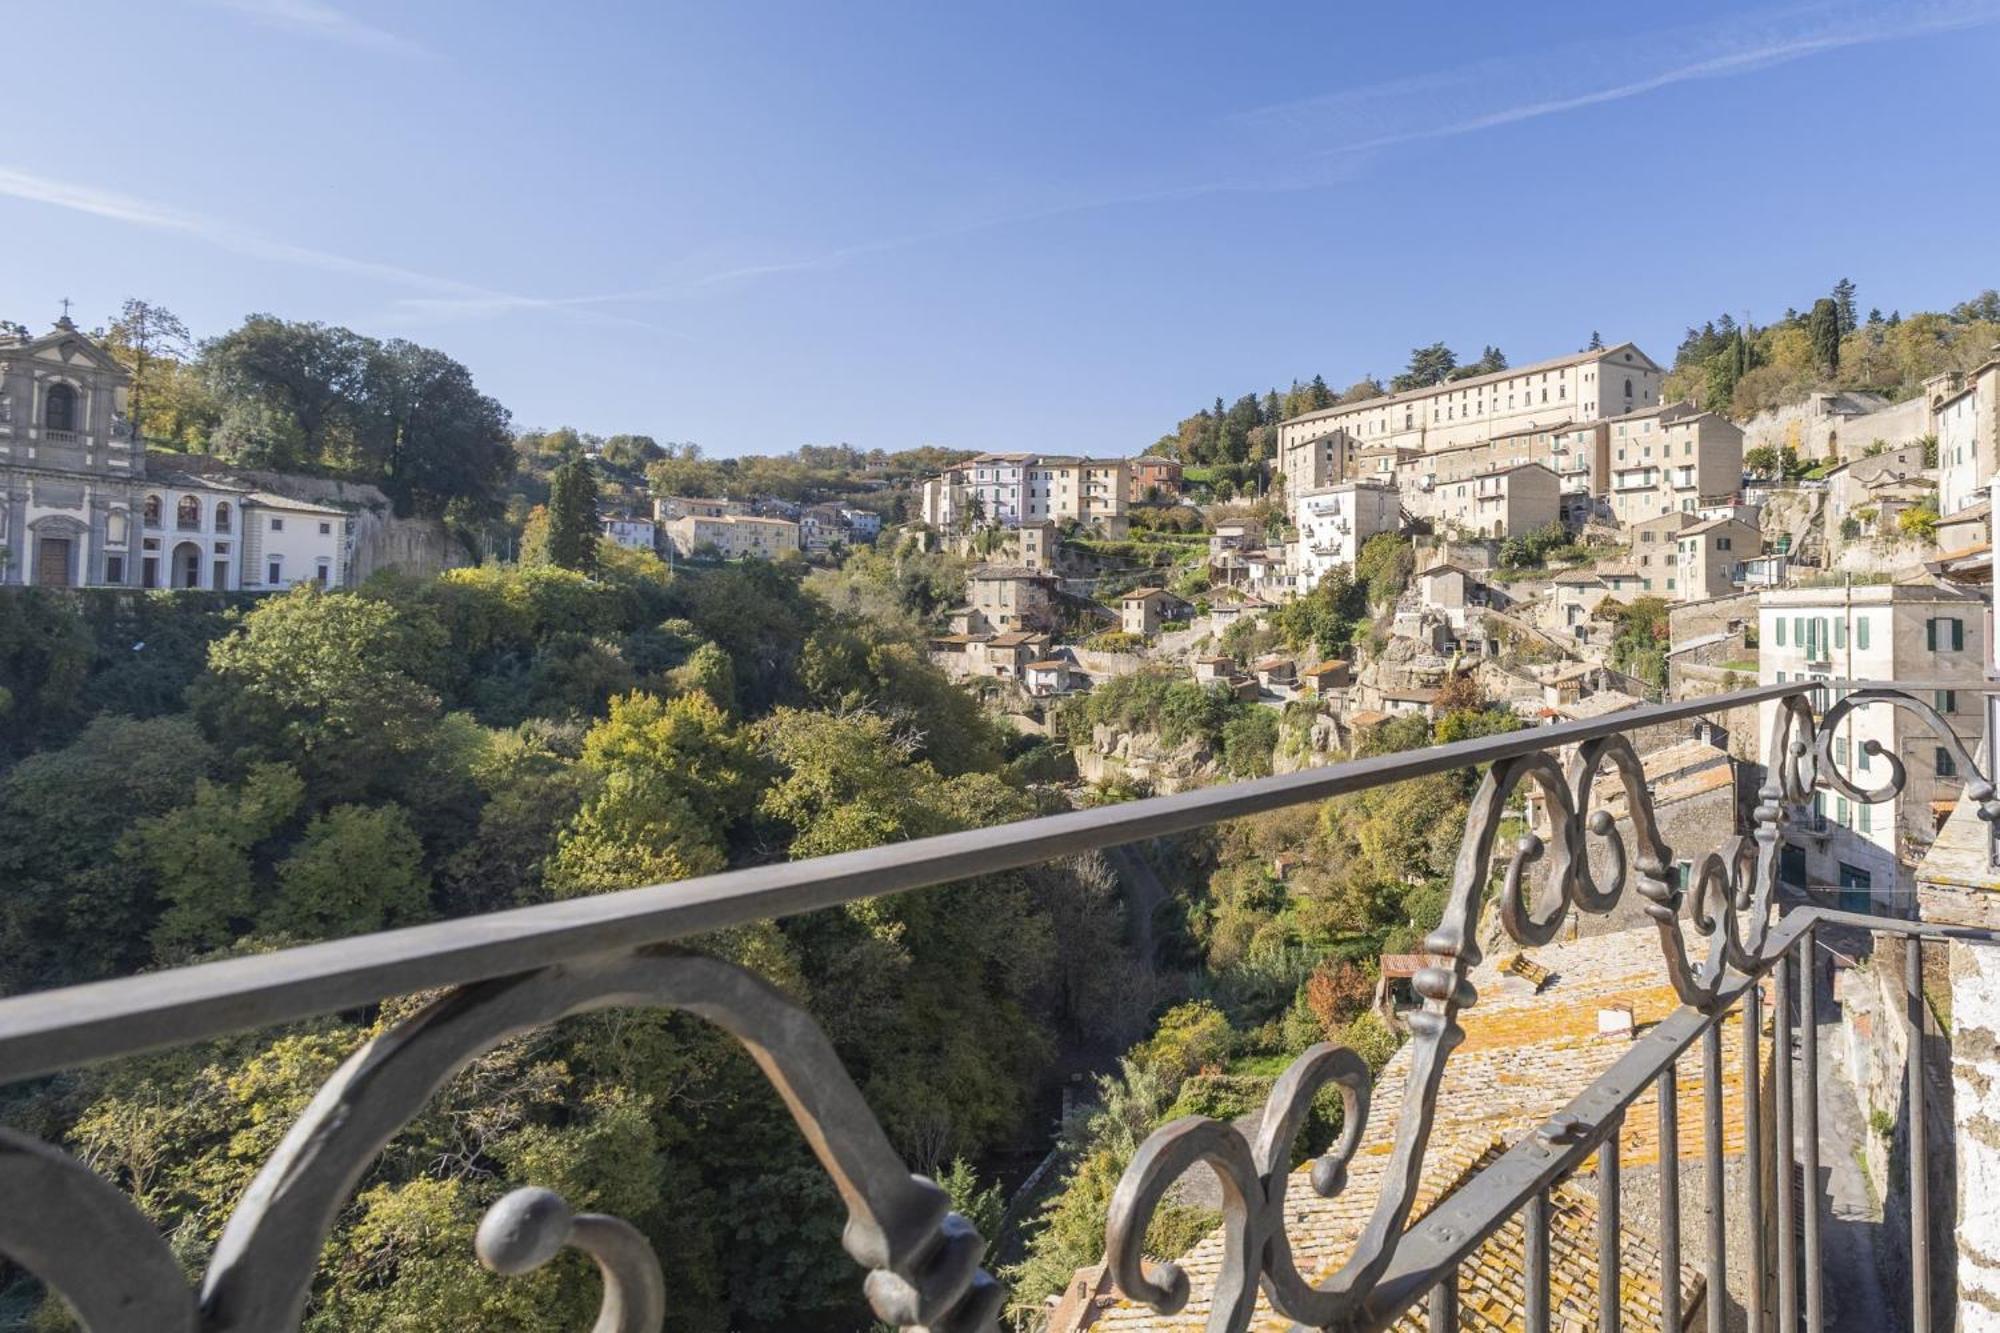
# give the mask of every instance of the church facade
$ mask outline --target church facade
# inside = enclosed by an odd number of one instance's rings
[[[128,418],[130,376],[117,361],[64,317],[48,334],[0,343],[0,586],[170,588],[245,591],[277,591],[305,581],[335,587],[347,582],[350,517],[345,510],[220,479],[152,468]]]

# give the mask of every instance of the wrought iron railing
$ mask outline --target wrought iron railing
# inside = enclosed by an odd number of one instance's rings
[[[1741,1297],[1757,1329],[1774,1308],[1782,1328],[1822,1327],[1816,1023],[1798,1028],[1805,1098],[1793,1092],[1795,995],[1821,924],[1856,925],[1905,940],[1912,1053],[1924,1018],[1917,954],[1924,939],[1994,940],[1990,935],[1807,907],[1778,915],[1779,846],[1792,811],[1820,787],[1868,802],[1895,797],[1907,776],[1892,753],[1884,786],[1863,790],[1833,764],[1829,739],[1845,712],[1873,705],[1909,710],[1955,757],[1984,819],[2000,815],[1993,785],[1917,687],[1852,686],[1818,719],[1795,682],[1011,824],[0,1000],[0,1083],[445,988],[417,1014],[359,1048],[320,1091],[239,1200],[196,1291],[140,1209],[103,1177],[51,1145],[0,1127],[0,1254],[42,1279],[94,1330],[276,1330],[299,1324],[325,1238],[365,1170],[449,1077],[499,1041],[577,1012],[624,1005],[681,1008],[723,1027],[747,1048],[781,1095],[849,1211],[843,1246],[868,1271],[862,1287],[877,1317],[906,1329],[992,1329],[1006,1294],[981,1267],[985,1244],[934,1183],[907,1170],[816,1023],[781,992],[738,966],[670,946],[703,933],[1120,845],[1428,774],[1483,766],[1442,923],[1423,947],[1444,961],[1416,973],[1409,1071],[1389,1162],[1366,1226],[1339,1272],[1315,1283],[1297,1269],[1283,1226],[1292,1147],[1316,1092],[1333,1085],[1346,1105],[1340,1142],[1313,1164],[1311,1188],[1336,1196],[1370,1113],[1371,1074],[1358,1055],[1327,1043],[1306,1051],[1274,1085],[1253,1144],[1228,1124],[1193,1116],[1158,1129],[1139,1150],[1113,1200],[1106,1247],[1111,1273],[1125,1296],[1171,1312],[1189,1299],[1185,1275],[1140,1256],[1147,1220],[1177,1176],[1204,1160],[1224,1179],[1226,1250],[1208,1328],[1245,1329],[1261,1288],[1276,1312],[1307,1326],[1379,1330],[1428,1301],[1433,1327],[1457,1327],[1459,1266],[1517,1214],[1527,1235],[1524,1326],[1549,1327],[1549,1192],[1597,1155],[1599,1261],[1608,1275],[1620,1268],[1619,1124],[1640,1096],[1658,1088],[1664,1326],[1682,1326],[1676,1063],[1699,1042],[1706,1101],[1708,1327],[1725,1327],[1722,1023],[1741,1007],[1747,1168],[1740,1223],[1762,1226],[1766,1210],[1759,1097],[1762,984],[1773,989],[1773,1178],[1788,1182],[1796,1156],[1809,1182],[1802,1219],[1790,1188],[1775,1188],[1775,1262],[1753,1264]],[[1411,1224],[1442,1081],[1480,956],[1476,927],[1490,898],[1503,928],[1520,943],[1549,942],[1572,913],[1609,913],[1631,889],[1659,929],[1664,969],[1682,1003],[1556,1115]],[[1767,769],[1751,832],[1701,850],[1682,890],[1628,731],[1771,703]],[[575,1214],[552,1192],[528,1187],[505,1196],[485,1215],[474,1248],[500,1274],[532,1271],[567,1246],[592,1255],[604,1275],[600,1330],[657,1330],[666,1310],[661,1268],[640,1233],[617,1218]],[[1931,1296],[1922,1060],[1911,1058],[1908,1090],[1913,1326],[1926,1329]],[[1543,828],[1518,837],[1494,883],[1501,819],[1525,783],[1540,790]],[[1594,797],[1601,779],[1621,785],[1633,847]],[[1619,1281],[1599,1282],[1601,1328],[1619,1327]],[[1608,853],[1609,882],[1596,881],[1590,848]],[[1708,942],[1705,958],[1691,957],[1686,931]]]

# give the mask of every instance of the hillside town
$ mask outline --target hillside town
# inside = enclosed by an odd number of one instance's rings
[[[1671,882],[1694,885],[1702,849],[1751,831],[1766,784],[1777,702],[1662,723],[1641,709],[1763,685],[1823,682],[1822,712],[1854,681],[1912,682],[1926,708],[1857,709],[1841,720],[1829,754],[1880,800],[1820,788],[1781,832],[1776,882],[1798,901],[1856,913],[1988,927],[1993,889],[1972,754],[1982,753],[1991,649],[1992,486],[2000,451],[2000,357],[1926,379],[1915,397],[1829,392],[1739,419],[1668,395],[1669,372],[1631,342],[1379,392],[1266,421],[1267,452],[1246,467],[1184,457],[1170,439],[1137,456],[935,450],[900,457],[833,449],[761,470],[573,432],[525,433],[514,440],[517,494],[498,535],[395,504],[389,486],[219,453],[146,447],[130,365],[67,319],[0,342],[0,582],[23,594],[119,599],[210,597],[296,616],[324,595],[404,596],[425,577],[514,579],[537,567],[590,585],[757,589],[725,614],[763,617],[776,575],[834,604],[896,588],[891,636],[866,659],[882,691],[900,650],[920,656],[961,710],[954,726],[1000,734],[1042,800],[1073,809],[1562,723],[1628,725],[1653,826],[1675,851]],[[1474,974],[1489,999],[1465,1024],[1478,1055],[1454,1065],[1426,1189],[1445,1194],[1472,1180],[1570,1093],[1530,1074],[1555,1059],[1594,1079],[1676,1000],[1650,976],[1658,931],[1630,901],[1538,948],[1494,954]],[[1391,1089],[1421,1055],[1407,1038],[1428,958],[1420,909],[1398,901],[1371,928],[1341,933],[1342,963],[1313,962],[1298,995],[1348,992],[1306,1029],[1363,1043]],[[1648,1233],[1620,1222],[1615,1290],[1582,1237],[1604,1234],[1600,1200],[1572,1182],[1551,1194],[1554,1278],[1571,1306],[1613,1303],[1636,1324],[1703,1307],[1710,1287],[1754,1280],[1743,1255],[1668,1279]],[[767,697],[711,642],[689,654],[686,618],[638,631],[630,648],[580,641],[553,615],[533,669],[501,657],[492,673],[562,692],[620,678],[624,660],[679,643],[661,688],[704,700]],[[1192,1328],[1207,1307],[1163,1318],[1119,1292],[1109,1267],[1049,1226],[1024,1240],[1025,1325],[1050,1331]],[[1894,978],[1858,973],[1842,994],[1854,1021],[1835,1075],[1869,1120],[1896,1115],[1892,1011]],[[1089,1153],[1059,1139],[1010,1208],[1069,1207]],[[1294,839],[1217,866],[1214,884],[1247,873],[1277,892],[1316,873]],[[1304,1252],[1328,1263],[1353,1242],[1357,1215],[1338,1204],[1306,1210]],[[1471,1262],[1495,1292],[1519,1287],[1529,1263],[1518,1233],[1488,1239]],[[1129,903],[1167,898],[1178,852],[1157,870],[1141,855],[1106,858]],[[1637,837],[1631,791],[1604,775],[1594,785],[1604,833]],[[1647,1132],[1625,1130],[1627,1170],[1650,1181],[1671,1167]],[[1192,1224],[1210,1217],[1219,1187],[1195,1176],[1170,1201]],[[1181,1069],[1180,1097],[1238,1095],[1212,1063]],[[1223,1232],[1187,1234],[1182,1262],[1214,1279]],[[1408,848],[1381,868],[1415,898],[1433,870]],[[1370,1125],[1363,1197],[1382,1190],[1388,1121]],[[888,726],[867,692],[842,691],[838,725]],[[1147,1052],[1184,1021],[1229,1024],[1198,1003],[1167,1010]],[[796,669],[832,678],[843,651],[816,637]],[[1868,1137],[1856,1178],[1885,1176],[1887,1145]],[[1735,1118],[1754,1100],[1735,1074],[1715,1090]],[[1236,1042],[1300,1041],[1274,1018]],[[1755,1165],[1732,1143],[1719,1161],[1739,1177]],[[1543,795],[1528,795],[1524,819],[1552,819]],[[868,733],[893,753],[913,743],[884,729]]]

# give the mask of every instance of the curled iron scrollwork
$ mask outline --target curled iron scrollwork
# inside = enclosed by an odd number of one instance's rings
[[[0,1213],[0,1251],[62,1293],[94,1333],[293,1328],[301,1320],[322,1248],[341,1208],[379,1153],[452,1075],[499,1042],[570,1015],[610,1007],[669,1007],[692,1013],[726,1030],[746,1048],[782,1098],[848,1208],[842,1245],[868,1272],[863,1288],[876,1317],[902,1328],[961,1333],[995,1329],[1005,1290],[981,1268],[985,1244],[936,1183],[908,1172],[816,1022],[775,988],[743,969],[711,957],[649,948],[540,969],[452,990],[354,1052],[321,1089],[236,1203],[196,1295],[163,1240],[129,1199],[75,1159],[33,1139],[0,1130],[0,1187],[39,1206]],[[596,1258],[606,1281],[596,1333],[649,1333],[662,1323],[665,1299],[658,1262],[640,1234],[620,1219],[572,1212],[551,1192],[528,1188],[498,1201],[483,1221],[475,1247],[486,1266],[504,1274],[530,1271],[567,1244]]]
[[[1517,794],[1526,784],[1539,793],[1546,833],[1527,827],[1498,865],[1495,910],[1501,929],[1520,945],[1553,941],[1572,912],[1608,914],[1632,888],[1659,930],[1666,972],[1683,1004],[1712,1013],[1743,977],[1767,965],[1784,828],[1822,787],[1871,803],[1901,793],[1907,774],[1891,755],[1889,782],[1877,789],[1858,788],[1835,764],[1830,739],[1837,724],[1855,709],[1880,702],[1914,711],[1952,754],[1983,820],[2000,819],[1996,790],[1937,711],[1903,691],[1871,686],[1844,694],[1818,723],[1803,693],[1774,700],[1767,764],[1748,832],[1732,834],[1693,862],[1685,887],[1676,881],[1674,853],[1662,836],[1642,761],[1628,737],[1613,734],[1580,743],[1566,767],[1544,750],[1492,762],[1474,792],[1442,922],[1424,941],[1435,960],[1412,979],[1422,1007],[1408,1019],[1413,1046],[1391,1152],[1367,1224],[1340,1270],[1317,1285],[1299,1275],[1282,1225],[1286,1184],[1283,1154],[1272,1155],[1267,1138],[1319,1084],[1300,1071],[1324,1067],[1334,1047],[1310,1050],[1270,1094],[1255,1150],[1228,1124],[1193,1116],[1164,1126],[1143,1144],[1114,1196],[1106,1244],[1113,1278],[1124,1295],[1166,1314],[1189,1301],[1187,1278],[1174,1263],[1149,1269],[1138,1256],[1146,1225],[1173,1181],[1202,1160],[1224,1181],[1224,1249],[1207,1326],[1210,1333],[1239,1333],[1251,1324],[1260,1283],[1273,1311],[1304,1326],[1325,1327],[1349,1323],[1395,1255],[1419,1185],[1446,1063],[1465,1035],[1456,1015],[1477,1000],[1469,976],[1481,958],[1476,929],[1496,865],[1495,842]],[[1362,1115],[1350,1113],[1343,1143],[1315,1165],[1313,1184],[1325,1194],[1339,1191],[1365,1115],[1368,1080],[1364,1069],[1353,1083]],[[1611,781],[1623,792],[1619,815],[1595,803],[1600,783]],[[1688,934],[1709,941],[1703,959],[1691,958]],[[1602,848],[1603,882],[1592,862],[1592,848]]]

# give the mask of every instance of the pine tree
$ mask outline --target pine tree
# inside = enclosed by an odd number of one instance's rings
[[[1868,325],[1872,327],[1880,327],[1884,322],[1884,317],[1879,308],[1871,308],[1867,320]]]
[[[1856,286],[1850,279],[1843,277],[1833,287],[1833,296],[1839,319],[1839,332],[1843,335],[1852,332],[1858,327],[1856,317]]]
[[[595,573],[601,529],[598,508],[598,488],[593,469],[587,458],[577,455],[564,462],[552,473],[549,505],[548,559],[555,565],[586,573]]]
[[[1326,384],[1322,375],[1315,374],[1309,388],[1309,410],[1319,410],[1334,405],[1334,396]]]
[[[1605,345],[1601,333],[1594,329],[1585,350],[1589,351],[1602,350]]]

